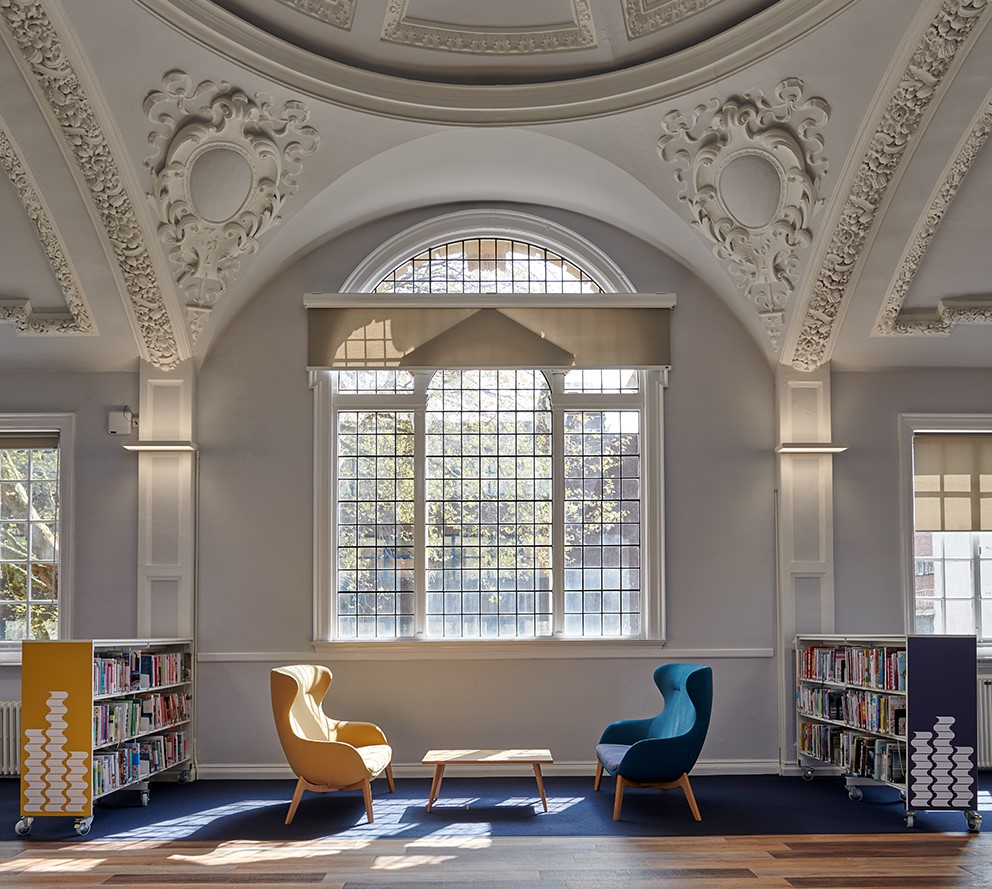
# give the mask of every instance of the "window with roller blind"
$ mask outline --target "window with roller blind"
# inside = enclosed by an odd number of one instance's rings
[[[67,594],[68,535],[67,524],[71,471],[71,447],[73,423],[71,415],[0,415],[0,645],[28,639],[57,639],[64,636],[68,619]]]
[[[959,431],[916,431],[912,438],[913,516],[913,617],[911,629],[918,633],[975,634],[980,641],[992,642],[992,421],[985,433],[972,428],[982,423],[978,418],[965,423]]]
[[[660,546],[648,547],[661,533],[661,397],[668,361],[668,318],[673,300],[634,296],[612,298],[578,263],[540,245],[507,238],[481,237],[437,244],[400,263],[382,278],[372,294],[308,299],[309,359],[327,439],[327,617],[318,635],[334,641],[658,638],[660,624]]]

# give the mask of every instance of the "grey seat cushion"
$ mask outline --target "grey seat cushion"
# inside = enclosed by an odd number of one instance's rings
[[[599,761],[610,774],[615,774],[620,763],[626,752],[630,749],[630,745],[612,744],[599,744],[596,748],[596,754]]]

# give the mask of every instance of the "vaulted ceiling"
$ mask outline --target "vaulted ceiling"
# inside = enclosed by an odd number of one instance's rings
[[[750,331],[769,361],[802,369],[983,366],[992,364],[992,158],[985,146],[992,122],[992,8],[981,0],[429,0],[0,0],[0,370],[134,370],[140,358],[165,369],[191,357],[199,362],[263,284],[306,250],[375,217],[427,204],[517,202],[585,213],[615,225],[679,258],[711,287]]]

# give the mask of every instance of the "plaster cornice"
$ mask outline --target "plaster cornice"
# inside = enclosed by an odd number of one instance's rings
[[[157,367],[168,370],[178,365],[182,358],[172,324],[136,214],[98,117],[67,54],[61,38],[39,0],[0,0],[0,19],[6,27],[1,32],[12,45],[13,54],[37,89],[46,111],[65,140],[68,157],[87,188],[128,297],[127,306],[140,336],[138,345],[144,359]]]
[[[944,0],[925,32],[886,106],[857,170],[814,283],[796,343],[789,363],[799,370],[812,371],[829,361],[850,286],[890,185],[894,179],[908,148],[958,52],[988,9],[988,0]]]
[[[887,293],[873,330],[873,335],[948,335],[956,323],[992,323],[992,303],[989,299],[974,301],[955,299],[940,300],[936,314],[925,317],[899,314],[913,279],[948,209],[972,165],[992,132],[992,98],[980,113],[946,171],[925,213],[918,223],[910,244],[903,256],[894,280]]]
[[[190,39],[217,54],[300,93],[342,106],[392,118],[451,125],[506,126],[594,118],[665,101],[715,82],[772,55],[826,23],[859,0],[782,0],[705,43],[654,61],[603,74],[535,84],[472,85],[416,81],[356,68],[304,51],[251,26],[208,0],[131,0]]]
[[[0,321],[12,322],[19,334],[58,334],[63,335],[78,334],[87,335],[96,333],[90,310],[59,233],[28,169],[0,119],[0,162],[38,236],[66,304],[68,314],[34,314],[29,300],[0,300]]]

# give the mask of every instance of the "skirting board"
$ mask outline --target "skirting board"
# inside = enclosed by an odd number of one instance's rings
[[[291,779],[295,776],[286,764],[215,764],[199,762],[196,768],[196,778],[212,780],[258,780]],[[777,774],[781,771],[777,760],[710,760],[698,762],[692,771],[692,775]],[[530,768],[471,766],[458,766],[445,774],[451,777],[466,777],[533,776]],[[583,762],[559,762],[542,766],[542,773],[547,776],[594,776],[596,765],[595,761]],[[432,766],[417,763],[393,763],[393,773],[396,778],[430,778],[433,772]]]

